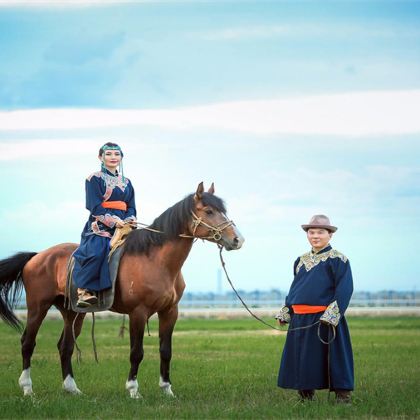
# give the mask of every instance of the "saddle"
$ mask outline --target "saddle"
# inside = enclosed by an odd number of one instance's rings
[[[122,245],[123,245],[128,234],[133,229],[128,225],[121,228],[117,228],[110,242],[110,247],[111,247],[108,258],[108,262],[111,282],[112,284],[111,288],[101,291],[97,293],[98,301],[96,304],[84,308],[80,307],[77,307],[78,296],[77,295],[77,286],[73,280],[73,270],[75,262],[73,254],[71,256],[68,263],[65,294],[65,301],[64,305],[66,308],[79,313],[107,311],[112,305],[114,300],[115,287],[121,255],[123,249]]]

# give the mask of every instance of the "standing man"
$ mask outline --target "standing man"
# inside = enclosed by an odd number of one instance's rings
[[[283,308],[276,317],[281,325],[290,324],[282,357],[278,379],[278,387],[298,390],[301,400],[313,400],[316,389],[328,389],[335,392],[337,403],[351,403],[351,392],[354,387],[353,356],[349,332],[344,314],[348,306],[353,290],[352,274],[348,258],[330,246],[330,241],[337,228],[331,225],[328,217],[324,215],[314,215],[308,224],[302,225],[312,249],[294,262],[294,278]]]

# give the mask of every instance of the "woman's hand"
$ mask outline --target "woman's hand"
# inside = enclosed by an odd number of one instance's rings
[[[118,219],[115,223],[115,227],[117,228],[121,228],[124,227],[125,223],[123,221],[119,220]]]

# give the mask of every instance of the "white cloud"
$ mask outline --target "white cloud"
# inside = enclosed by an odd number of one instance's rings
[[[33,8],[34,7],[56,8],[75,7],[94,7],[92,6],[102,7],[108,5],[120,5],[124,3],[140,4],[145,3],[180,3],[188,1],[186,0],[58,0],[0,0],[0,7],[7,7],[24,6]],[[191,2],[196,0],[187,0]]]
[[[78,242],[84,224],[88,217],[88,212],[85,210],[83,201],[58,200],[53,204],[41,201],[30,201],[18,207],[14,206],[12,210],[6,209],[0,212],[0,216],[4,226],[2,234],[8,240],[0,245],[0,253],[6,255],[22,249],[39,251],[59,243],[68,242]]]
[[[51,139],[29,140],[20,141],[11,143],[9,142],[0,143],[0,161],[23,160],[38,158],[42,157],[61,156],[69,155],[72,151],[77,150],[79,155],[92,155],[92,150],[99,149],[98,145],[98,141],[94,141],[90,139],[82,139]]]
[[[24,221],[29,225],[32,220],[34,226],[52,226],[64,223],[68,225],[71,220],[82,220],[87,219],[87,212],[85,209],[84,203],[79,201],[64,201],[64,200],[53,206],[41,201],[32,201],[19,208],[14,208],[13,211],[5,210],[2,215],[2,220],[7,224],[13,225]],[[67,217],[71,214],[72,218]],[[79,226],[80,222],[76,225]]]
[[[212,41],[237,40],[260,38],[269,38],[284,35],[289,35],[296,32],[296,28],[290,25],[265,25],[263,26],[256,26],[236,27],[226,28],[214,31],[203,32],[198,34],[202,39]],[[193,34],[197,37],[197,32]]]
[[[292,23],[294,24],[272,25],[258,25],[236,26],[222,28],[217,30],[198,32],[191,33],[193,37],[209,41],[236,41],[256,39],[264,39],[284,37],[329,37],[334,36],[338,38],[346,38],[350,37],[359,39],[368,37],[383,38],[393,38],[397,36],[416,37],[420,36],[420,31],[416,28],[404,26],[398,27],[391,27],[384,25],[372,25],[366,26],[356,25],[330,24],[302,24]]]
[[[285,171],[281,170],[271,171],[268,176],[271,181],[267,188],[262,187],[259,191],[251,191],[229,198],[229,214],[240,218],[241,222],[254,229],[266,231],[268,225],[272,231],[298,226],[313,214],[326,213],[334,220],[358,227],[363,227],[375,224],[389,224],[389,220],[415,220],[418,213],[419,193],[402,197],[399,195],[405,188],[409,191],[416,188],[419,168],[411,167],[376,165],[367,167],[360,171],[354,172],[344,169],[333,169],[321,171],[307,168],[299,168]]]
[[[420,90],[408,90],[406,91],[373,91],[328,95],[294,97],[281,99],[228,102],[173,109],[138,110],[86,109],[46,109],[0,112],[0,131],[33,130],[63,130],[93,128],[142,126],[158,127],[163,129],[188,130],[204,127],[213,129],[228,130],[260,135],[283,134],[358,136],[411,134],[420,132],[420,119],[417,111],[420,107]]]

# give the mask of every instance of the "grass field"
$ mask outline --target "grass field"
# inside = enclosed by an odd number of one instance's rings
[[[129,344],[128,336],[117,338],[121,320],[99,320],[96,324],[96,334],[100,365],[94,362],[90,334],[91,318],[86,321],[79,342],[84,357],[80,366],[74,361],[75,379],[84,396],[67,395],[61,389],[62,382],[56,345],[62,326],[60,321],[45,321],[39,333],[31,371],[36,397],[32,399],[23,397],[17,382],[21,369],[19,335],[4,324],[0,324],[0,418],[250,418],[420,418],[420,319],[415,317],[397,318],[355,318],[348,318],[352,338],[355,361],[356,388],[352,406],[336,406],[326,391],[318,392],[316,402],[298,404],[295,392],[278,389],[276,385],[278,367],[285,336],[268,330],[251,318],[235,320],[178,320],[173,342],[172,382],[176,399],[165,398],[158,389],[159,366],[158,343],[156,322],[151,322],[151,337],[145,336],[145,357],[139,372],[139,382],[143,400],[131,400],[124,388],[129,366],[128,358]]]

